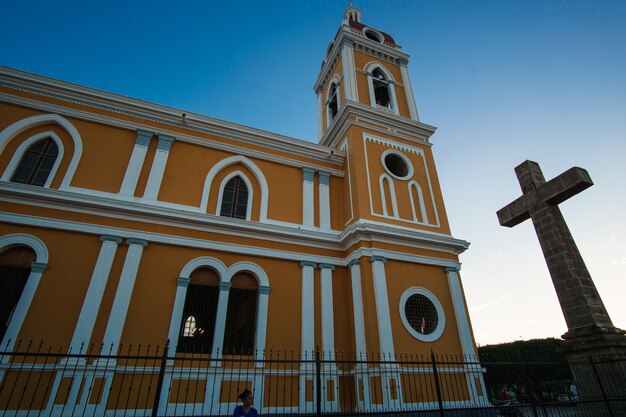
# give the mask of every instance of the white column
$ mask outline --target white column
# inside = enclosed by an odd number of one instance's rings
[[[11,351],[15,344],[29,308],[32,302],[35,293],[47,264],[43,263],[32,262],[30,274],[27,280],[19,300],[16,306],[0,346],[0,350]],[[11,357],[6,354],[2,359],[1,363],[7,363]]]
[[[179,338],[181,324],[187,290],[191,279],[187,277],[177,277],[177,285],[172,315],[168,335],[169,345],[168,356],[172,356],[176,350]]]
[[[137,131],[137,136],[134,148],[130,158],[122,184],[119,193],[125,195],[133,196],[135,191],[138,180],[147,152],[150,141],[154,133],[139,129]]]
[[[223,353],[223,344],[228,305],[229,293],[231,286],[230,282],[220,282],[220,289],[218,297],[218,304],[216,313],[216,317],[213,340],[212,353],[212,358],[216,359],[222,357]]]
[[[358,101],[358,93],[356,79],[356,73],[354,59],[354,48],[352,42],[345,41],[342,47],[342,59],[344,82],[345,95],[344,96],[346,100]]]
[[[459,276],[459,269],[454,267],[445,268],[447,276],[460,339],[465,361],[470,362],[477,362],[469,322]],[[482,386],[480,392],[486,393],[482,372],[479,365],[469,365],[465,367],[468,371],[467,376],[467,382],[472,403],[473,402],[482,402],[487,401],[486,396],[479,396],[476,384],[476,378]]]
[[[302,222],[303,226],[314,228],[314,176],[315,170],[308,168],[303,168],[303,207],[302,205],[303,213],[303,218]]]
[[[330,200],[329,185],[330,173],[323,171],[319,171],[319,205],[320,227],[322,229],[331,229],[330,220]]]
[[[79,353],[82,349],[83,353],[90,341],[100,305],[118,245],[122,240],[120,237],[103,235],[99,238],[103,242],[100,251],[81,310],[70,345],[70,353]],[[85,346],[81,348],[84,343]]]
[[[170,136],[160,134],[156,153],[153,161],[148,180],[144,194],[144,198],[156,200],[158,196],[168,157],[174,138]]]
[[[335,355],[334,334],[334,323],[333,298],[332,271],[336,268],[332,265],[326,264],[320,264],[319,266],[321,273],[321,302],[322,336],[322,349],[325,359],[334,360]]]
[[[315,313],[314,306],[314,271],[316,264],[312,262],[304,261],[300,263],[302,270],[302,315],[301,352],[311,358],[315,349],[314,342],[314,317]]]
[[[117,352],[119,345],[134,286],[143,250],[148,245],[147,241],[140,239],[128,239],[126,242],[129,246],[119,282],[103,340],[104,348],[113,352]]]
[[[373,275],[374,292],[377,316],[379,338],[380,352],[385,357],[393,357],[394,353],[394,346],[391,325],[389,304],[385,271],[385,267],[386,259],[381,256],[372,256],[371,259]]]
[[[411,119],[419,122],[419,116],[415,100],[411,82],[409,73],[407,65],[408,65],[408,61],[402,60],[400,62],[400,66],[402,81],[404,85],[405,93],[408,104]]]

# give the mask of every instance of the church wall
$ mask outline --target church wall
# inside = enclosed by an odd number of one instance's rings
[[[334,270],[332,275],[333,289],[333,302],[335,349],[339,354],[351,352],[355,352],[353,308],[350,278],[350,272],[348,268],[341,267]]]
[[[37,344],[41,341],[54,348],[68,347],[74,330],[101,246],[99,239],[95,236],[7,224],[0,224],[0,235],[22,233],[38,237],[46,246],[49,253],[48,265],[44,272],[18,337],[25,343],[32,341]],[[112,269],[121,270],[121,263],[117,258]]]
[[[302,170],[294,167],[281,166],[265,161],[254,161],[263,172],[267,180],[269,189],[268,214],[268,218],[298,224],[302,223]],[[333,211],[333,202],[331,198],[331,216]],[[318,194],[317,184],[313,193]],[[260,190],[256,199],[259,202]]]
[[[385,264],[387,280],[392,329],[396,352],[418,353],[428,355],[431,349],[436,352],[444,352],[448,354],[462,354],[460,340],[446,274],[444,268],[436,266],[432,266],[393,261],[389,261]],[[400,300],[403,293],[411,287],[419,287],[427,289],[436,297],[443,307],[445,318],[445,325],[442,335],[436,340],[432,342],[421,341],[412,336],[401,321]]]
[[[149,176],[152,165],[155,155],[157,151],[158,141],[153,139],[149,143],[144,162],[141,168],[136,187],[134,195],[135,197],[140,198],[144,195],[148,181]]]
[[[360,263],[361,275],[361,284],[363,304],[365,328],[366,349],[368,353],[377,354],[380,350],[380,346],[378,328],[378,322],[376,312],[376,302],[374,293],[373,278],[371,263],[368,258],[363,258]]]

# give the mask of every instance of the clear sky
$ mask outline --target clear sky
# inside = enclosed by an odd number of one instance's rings
[[[527,158],[539,162],[548,180],[574,165],[588,169],[596,185],[562,204],[562,210],[615,325],[626,329],[626,1],[465,1],[355,0],[366,24],[391,34],[411,57],[409,67],[421,121],[439,127],[432,140],[439,175],[454,236],[473,243],[462,257],[462,276],[477,343],[481,344],[560,335],[567,330],[532,225],[528,221],[512,229],[499,227],[495,212],[521,194],[513,168]],[[316,98],[312,89],[326,48],[339,26],[348,1],[149,1],[58,1],[4,2],[0,19],[0,64],[306,140],[317,141]]]

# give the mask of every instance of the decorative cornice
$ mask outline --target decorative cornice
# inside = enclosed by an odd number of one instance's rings
[[[324,147],[311,142],[280,135],[241,125],[192,113],[91,88],[20,71],[5,67],[0,67],[0,86],[22,91],[103,110],[184,129],[220,137],[286,153],[321,161],[342,165],[343,161],[342,155],[332,154]],[[184,121],[181,114],[185,114]]]
[[[330,173],[325,171],[321,171],[321,169],[318,174],[319,175],[319,179],[320,185],[324,185],[328,186],[329,185],[329,181]]]
[[[303,173],[303,177],[304,181],[313,182],[314,180],[315,169],[314,169],[306,167],[302,168]]]
[[[324,134],[320,140],[320,144],[335,149],[337,145],[345,135],[350,126],[359,124],[360,119],[373,124],[373,126],[368,126],[360,125],[375,130],[377,125],[385,129],[384,133],[400,137],[405,140],[417,143],[426,146],[432,146],[428,139],[434,134],[436,127],[412,120],[406,117],[380,111],[370,106],[350,100],[345,100],[342,105],[336,118],[336,120]]]
[[[320,263],[319,266],[320,269],[327,269],[334,270],[336,266],[329,264]]]
[[[152,132],[141,129],[137,129],[137,132],[136,145],[145,146],[145,147],[149,146],[149,143],[151,139],[154,135],[154,133]]]
[[[163,134],[159,134],[158,136],[159,140],[158,142],[157,149],[169,152],[174,141],[174,137],[167,135]]]
[[[310,267],[314,269],[317,267],[317,263],[309,261],[301,261],[300,264],[301,267]]]
[[[370,257],[370,262],[374,263],[375,262],[382,262],[383,264],[387,262],[387,259],[383,256],[378,255],[374,255]]]

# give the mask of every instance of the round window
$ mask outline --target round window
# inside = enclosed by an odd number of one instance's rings
[[[408,298],[405,304],[405,315],[411,327],[420,334],[427,335],[432,334],[436,328],[438,323],[438,315],[434,305],[426,296],[419,294],[414,294]]]
[[[429,291],[423,288],[415,287],[409,289],[402,295],[400,303],[400,314],[404,325],[409,332],[417,339],[425,342],[430,342],[439,338],[443,332],[445,322],[445,318],[442,306],[435,296]]]
[[[411,165],[407,158],[403,155],[399,153],[391,151],[386,151],[382,157],[383,164],[386,170],[397,179],[407,179],[412,176],[412,172],[413,170]]]

